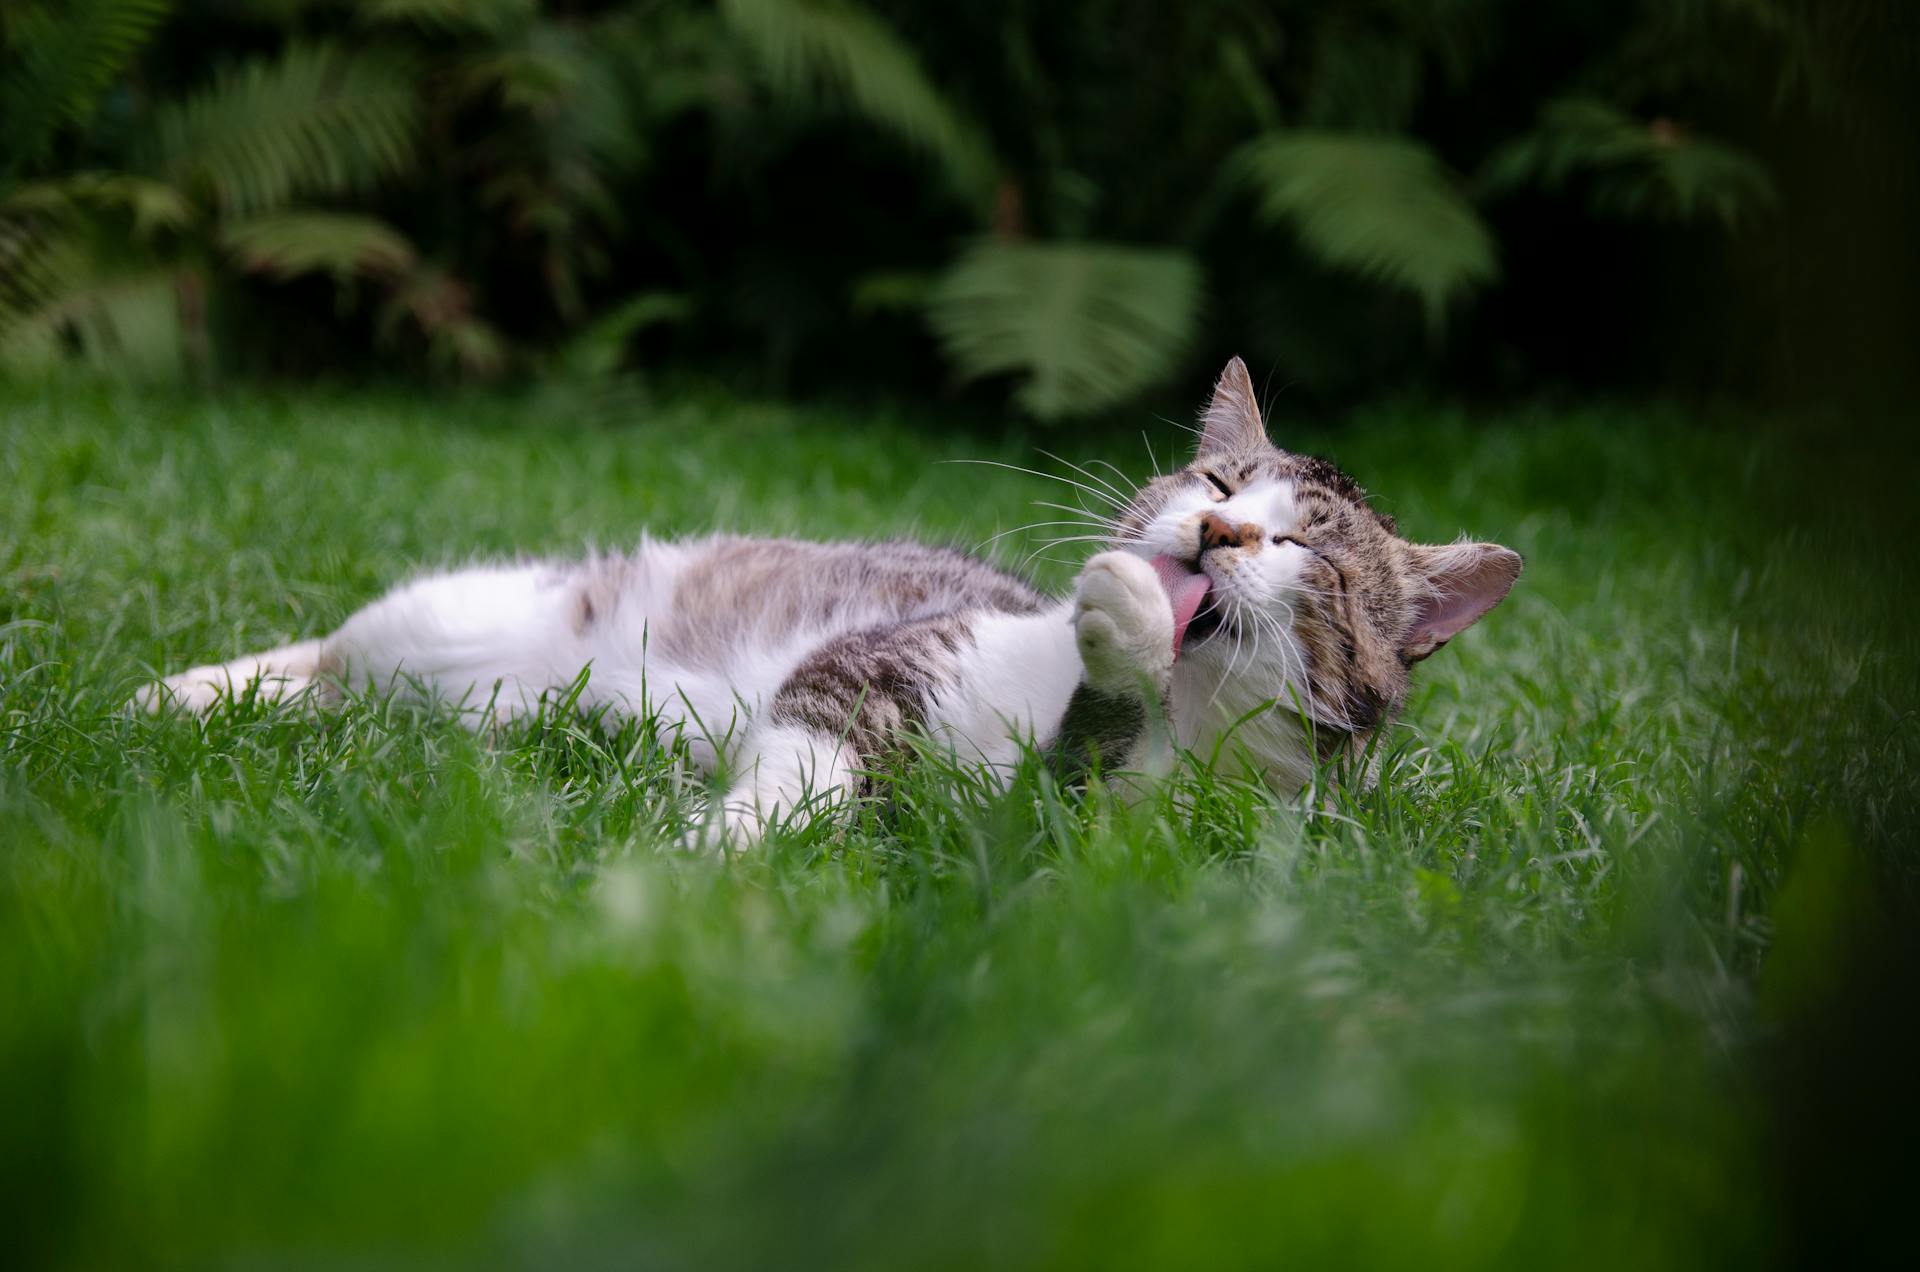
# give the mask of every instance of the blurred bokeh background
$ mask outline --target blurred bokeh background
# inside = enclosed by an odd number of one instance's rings
[[[1027,0],[963,4],[871,0],[9,0],[0,14],[0,366],[6,374],[74,362],[145,381],[215,382],[258,376],[507,381],[610,378],[685,368],[750,392],[933,397],[1053,421],[1191,395],[1231,352],[1303,410],[1411,388],[1482,395],[1606,389],[1880,402],[1913,387],[1920,276],[1909,240],[1920,206],[1913,156],[1920,8],[1899,0]]]

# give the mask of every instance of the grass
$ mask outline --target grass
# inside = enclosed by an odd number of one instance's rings
[[[1143,810],[1060,791],[1034,772],[1001,797],[922,773],[844,836],[785,836],[732,863],[662,847],[702,794],[640,730],[608,736],[556,716],[493,738],[373,702],[314,723],[241,704],[206,721],[126,719],[117,708],[151,673],[320,632],[420,564],[721,526],[822,535],[919,532],[970,543],[1032,518],[1049,483],[940,459],[1035,460],[1028,442],[915,431],[905,415],[788,409],[692,395],[619,428],[578,423],[553,400],[433,402],[380,394],[240,395],[207,402],[58,385],[0,390],[0,1213],[28,1265],[418,1264],[855,1267],[1692,1266],[1771,1262],[1806,1236],[1781,1159],[1799,1124],[1780,1056],[1846,1068],[1808,1039],[1858,964],[1856,916],[1910,891],[1917,788],[1909,470],[1848,435],[1662,410],[1515,411],[1489,419],[1409,406],[1280,439],[1343,461],[1417,537],[1497,537],[1530,559],[1515,597],[1427,664],[1377,790],[1286,804],[1200,773]],[[1039,440],[1141,475],[1146,453],[1133,436]]]

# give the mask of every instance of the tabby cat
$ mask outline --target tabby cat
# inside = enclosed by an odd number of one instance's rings
[[[1098,758],[1112,771],[1164,773],[1181,747],[1206,755],[1231,730],[1231,752],[1284,792],[1298,791],[1320,759],[1359,754],[1406,701],[1410,668],[1503,600],[1521,570],[1521,557],[1503,546],[1466,542],[1434,547],[1406,542],[1355,481],[1325,461],[1287,452],[1268,441],[1244,364],[1235,358],[1217,382],[1191,463],[1124,496],[1068,598],[1047,595],[1020,577],[957,550],[902,541],[822,543],[720,536],[682,541],[643,540],[633,552],[574,561],[484,566],[417,578],[355,613],[332,635],[174,675],[142,691],[138,704],[206,709],[243,688],[268,699],[335,700],[346,686],[433,694],[464,704],[471,719],[513,717],[586,676],[579,707],[651,715],[683,735],[696,765],[732,775],[713,828],[735,846],[756,840],[772,820],[831,814],[914,732],[1001,773],[1031,744],[1078,768]]]

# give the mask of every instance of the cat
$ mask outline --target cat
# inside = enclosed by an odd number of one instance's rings
[[[1116,508],[1068,597],[1049,596],[1015,574],[957,550],[909,542],[822,543],[720,536],[678,542],[644,539],[635,551],[569,562],[484,566],[417,578],[358,611],[330,636],[173,675],[141,691],[137,707],[209,709],[241,689],[268,700],[332,701],[346,685],[432,694],[464,704],[468,718],[510,719],[579,684],[578,706],[620,716],[642,710],[682,735],[698,768],[732,774],[713,824],[732,847],[754,843],[774,822],[834,813],[913,733],[1002,773],[1033,745],[1077,772],[1095,763],[1150,778],[1170,771],[1181,747],[1206,756],[1231,732],[1232,752],[1282,793],[1299,792],[1321,760],[1368,755],[1368,743],[1405,705],[1410,669],[1505,598],[1523,567],[1519,554],[1492,543],[1420,545],[1405,541],[1354,480],[1326,461],[1285,451],[1268,439],[1244,362],[1234,358],[1216,383],[1190,464],[1131,491],[1102,492]]]

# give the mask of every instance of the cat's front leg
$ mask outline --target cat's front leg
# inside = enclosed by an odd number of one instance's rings
[[[928,702],[940,688],[950,686],[956,668],[957,651],[970,643],[971,622],[965,615],[946,615],[850,633],[820,645],[788,675],[744,740],[736,778],[724,798],[721,821],[727,843],[738,848],[758,841],[770,825],[834,815],[859,791],[866,768],[898,746],[905,728],[924,721]]]
[[[1094,556],[1083,569],[1076,584],[1074,624],[1087,684],[1102,693],[1141,695],[1155,702],[1165,702],[1174,660],[1172,608],[1153,568],[1138,556],[1116,551]]]
[[[1099,761],[1111,771],[1126,770],[1154,775],[1171,770],[1173,753],[1166,722],[1174,654],[1174,623],[1171,605],[1153,568],[1135,555],[1109,551],[1091,558],[1076,582],[1073,625],[1084,674],[1062,720],[1055,752],[1057,766],[1067,775],[1081,775]]]
[[[725,792],[716,820],[724,847],[747,848],[761,840],[769,826],[837,812],[851,793],[859,762],[843,738],[819,729],[791,723],[771,723],[766,727],[749,730],[739,761],[740,770]]]

